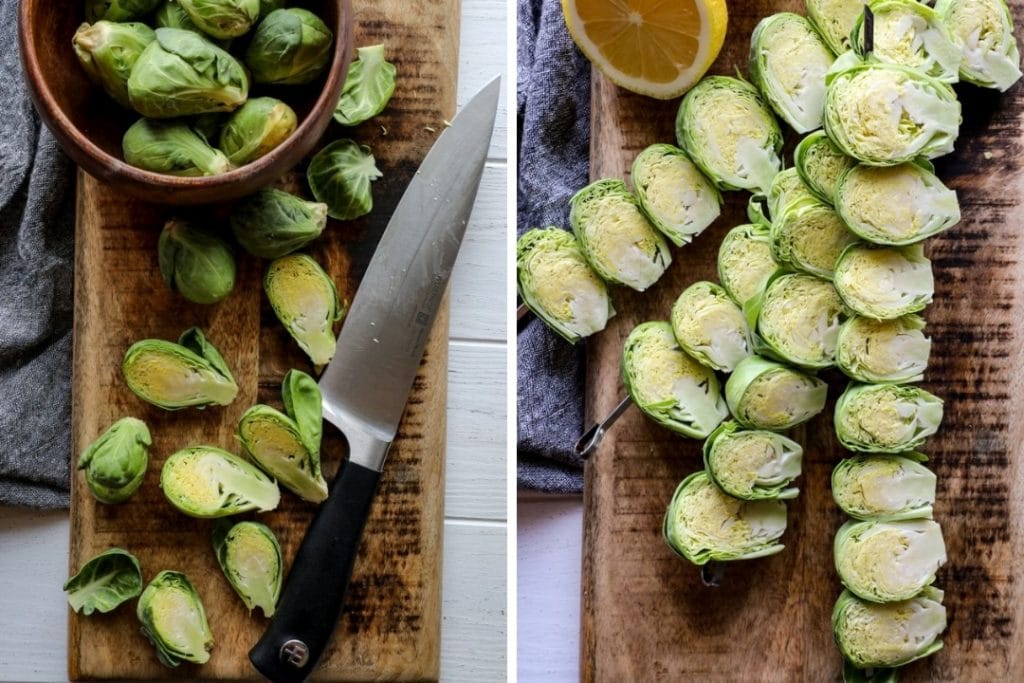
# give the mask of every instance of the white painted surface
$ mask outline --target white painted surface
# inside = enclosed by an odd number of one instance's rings
[[[449,384],[449,405],[442,628],[442,681],[488,683],[506,679],[506,432],[506,269],[507,99],[504,94],[489,159],[463,249],[453,275]],[[61,587],[67,575],[68,522],[66,513],[0,508],[0,681],[66,681],[66,603]],[[494,76],[505,73],[506,6],[505,0],[464,0],[458,100],[460,105]]]

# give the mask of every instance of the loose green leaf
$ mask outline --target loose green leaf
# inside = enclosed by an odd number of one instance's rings
[[[142,577],[138,560],[131,553],[119,548],[111,548],[95,556],[86,562],[77,573],[65,582],[63,590],[68,593],[68,602],[76,613],[80,612],[87,616],[95,612],[108,613],[123,603],[139,595],[142,590]]]
[[[342,93],[334,113],[334,119],[339,123],[346,126],[355,126],[374,117],[384,110],[393,94],[396,86],[396,67],[385,59],[385,45],[380,45],[356,48],[357,58],[351,64]]]
[[[328,215],[338,220],[351,220],[369,213],[373,207],[371,182],[383,177],[383,173],[377,169],[374,158],[369,148],[346,138],[328,144],[312,158],[307,169],[307,179],[314,198],[328,205]]]

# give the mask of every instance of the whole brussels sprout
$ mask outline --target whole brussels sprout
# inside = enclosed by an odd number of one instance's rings
[[[654,226],[678,247],[690,242],[710,225],[720,214],[722,198],[714,184],[706,178],[681,149],[667,144],[654,144],[642,151],[633,161],[631,175],[636,196],[646,216]]]
[[[886,384],[859,385],[852,382],[837,401],[834,414],[836,435],[843,446],[852,451],[884,453],[898,453],[919,448],[927,438],[937,432],[943,417],[943,401],[920,387]]]
[[[933,300],[934,284],[931,263],[924,255],[922,246],[918,244],[902,247],[877,247],[861,244],[853,244],[844,251],[837,262],[833,279],[836,289],[848,307],[859,315],[878,320],[888,320],[921,311]]]
[[[864,5],[864,0],[806,0],[807,16],[835,55],[840,55],[851,49],[850,37],[854,27],[863,13]]]
[[[843,459],[834,468],[831,479],[832,496],[836,503],[848,516],[861,520],[896,521],[910,519],[931,518],[936,495],[936,476],[921,463],[926,460],[925,456],[914,452],[897,455],[862,455]]]
[[[202,32],[191,19],[178,0],[163,0],[162,4],[158,7],[154,17],[154,25],[158,28],[174,28],[198,32]]]
[[[862,600],[849,591],[844,591],[837,601],[832,614],[832,627],[837,646],[845,659],[857,668],[892,667],[899,666],[935,653],[943,647],[940,637],[946,626],[946,612],[942,602],[944,592],[929,586],[917,596],[903,601],[880,604]]]
[[[260,0],[177,0],[195,25],[203,32],[216,38],[225,39],[237,37],[247,33],[260,16]]]
[[[121,503],[129,499],[141,485],[148,467],[148,449],[152,443],[150,432],[143,421],[129,416],[118,420],[112,425],[80,455],[77,466],[78,470],[85,470],[85,479],[93,496],[101,502],[111,504]]]
[[[118,23],[107,21],[99,21],[94,24],[83,23],[73,36],[73,47],[80,62],[92,81],[101,86],[107,94],[124,107],[131,108],[127,85],[132,69],[145,48],[155,40],[155,32],[143,23]]]
[[[136,342],[126,351],[122,364],[122,372],[129,387],[139,398],[154,405],[170,410],[191,406],[229,405],[237,395],[238,387],[223,358],[214,346],[208,342],[200,329],[193,327],[183,332],[177,344],[159,339],[149,339]]]
[[[844,586],[858,597],[873,602],[892,602],[908,599],[920,593],[923,588],[934,582],[936,572],[947,560],[945,546],[940,526],[932,520],[918,519],[902,521],[848,521],[838,531],[834,540],[834,558],[837,571]]]
[[[931,342],[924,334],[925,321],[920,316],[909,314],[889,321],[878,321],[860,316],[852,317],[841,326],[836,349],[836,364],[842,372],[852,379],[868,383],[904,383],[921,381],[929,360]]]
[[[269,97],[251,98],[229,117],[220,134],[219,147],[234,166],[241,166],[251,162],[267,154],[286,140],[297,128],[297,116],[290,106],[279,100]]]
[[[993,88],[1005,93],[1021,76],[1019,49],[1014,34],[1014,25],[1012,13],[1004,0],[936,0],[935,10],[942,18],[962,52],[959,68],[959,75],[962,80],[982,87]]]
[[[936,11],[917,0],[869,0],[867,4],[873,15],[873,38],[870,55],[879,61],[907,66],[947,83],[956,83],[959,79],[958,72],[961,56],[961,51],[953,36]],[[852,47],[861,57],[867,57],[868,53],[864,30],[863,14],[858,20],[851,35]]]
[[[334,282],[317,262],[306,254],[292,254],[272,261],[264,277],[264,290],[277,318],[317,367],[325,366],[333,356],[336,344],[333,325],[345,315],[346,307],[340,302]]]
[[[145,170],[176,176],[212,176],[232,170],[230,162],[221,152],[211,147],[203,138],[181,121],[159,121],[142,118],[131,126],[125,133],[122,144],[125,161],[129,164]]]
[[[775,431],[783,431],[811,419],[824,409],[827,396],[827,384],[821,380],[786,366],[757,356],[752,356],[740,362],[726,383],[726,398],[729,409],[735,420],[745,427]]]
[[[856,165],[856,161],[844,154],[828,137],[824,131],[816,131],[803,139],[794,150],[794,163],[798,174],[810,192],[820,200],[830,205],[834,204],[835,193],[840,179],[845,172]]]
[[[109,613],[123,603],[139,595],[142,590],[142,576],[138,560],[131,553],[119,548],[111,548],[88,560],[77,572],[64,583],[63,590],[68,593],[68,603],[74,611],[88,616],[96,612]]]
[[[137,616],[142,626],[142,632],[155,648],[159,661],[167,667],[176,667],[183,661],[202,664],[208,661],[214,642],[201,600],[196,590],[185,574],[173,571],[161,571],[149,584],[140,596],[137,607]]]
[[[270,259],[279,258],[299,249],[320,236],[326,225],[328,208],[326,204],[308,201],[286,192],[275,189],[268,189],[251,196],[235,207],[230,219],[233,234],[241,246],[255,256]]]
[[[801,271],[829,280],[833,278],[838,259],[845,249],[858,241],[835,210],[807,193],[799,199],[791,202],[777,214],[772,214],[771,232],[773,257],[780,266]]]
[[[219,238],[184,221],[172,219],[165,224],[158,241],[158,261],[163,280],[172,291],[177,291],[190,301],[202,304],[208,304],[223,300],[232,291],[235,282],[236,268],[234,256],[228,244]]]
[[[787,437],[764,430],[744,430],[733,420],[724,423],[709,436],[703,447],[703,457],[706,471],[716,485],[729,495],[743,500],[792,499],[798,495],[799,490],[789,485],[801,474],[803,450],[801,446]]]
[[[92,23],[102,20],[117,22],[122,22],[138,20],[155,9],[161,0],[85,0],[85,15],[88,22]]]
[[[249,610],[259,607],[265,617],[271,617],[274,613],[281,589],[283,574],[281,548],[273,532],[265,525],[250,521],[234,523],[220,518],[214,525],[212,540],[214,551],[220,566],[227,580]]]
[[[756,323],[761,353],[804,368],[819,369],[834,365],[840,326],[847,316],[847,310],[832,284],[825,280],[810,275],[790,273],[778,276],[770,282],[762,295],[751,302],[747,312]]]
[[[351,64],[343,90],[335,109],[334,118],[338,123],[347,126],[355,126],[381,113],[387,105],[394,92],[396,83],[396,67],[385,59],[385,45],[380,45],[356,48],[357,57]]]
[[[255,83],[280,85],[309,83],[319,76],[330,60],[333,41],[333,34],[321,19],[307,10],[295,8],[273,10],[259,23],[245,54],[245,63],[250,68]]]
[[[736,303],[742,308],[762,291],[768,282],[778,271],[779,267],[772,257],[770,229],[764,225],[751,224],[736,226],[726,234],[721,243],[718,254],[717,263],[718,276],[722,285]]]
[[[700,281],[690,286],[678,297],[671,310],[671,324],[676,339],[683,350],[700,363],[716,370],[731,372],[739,362],[753,353],[753,342],[750,329],[739,306],[730,299],[724,288],[712,282]]]
[[[339,220],[351,220],[369,213],[373,207],[371,182],[384,176],[376,167],[375,160],[368,147],[360,145],[350,139],[341,139],[328,144],[312,158],[307,168],[307,180],[314,198],[328,205],[328,215]]]
[[[166,460],[161,471],[160,486],[167,500],[182,513],[195,518],[217,518],[252,511],[264,512],[275,509],[279,503],[280,493],[277,484],[249,462],[225,450],[211,446],[194,446],[177,451]]]

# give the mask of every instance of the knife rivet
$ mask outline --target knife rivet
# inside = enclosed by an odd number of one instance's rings
[[[281,648],[279,655],[282,663],[288,664],[296,668],[302,668],[308,662],[309,656],[309,650],[307,645],[301,640],[293,639],[284,643]]]

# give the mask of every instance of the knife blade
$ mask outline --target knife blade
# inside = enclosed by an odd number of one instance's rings
[[[461,243],[481,179],[495,119],[501,84],[498,76],[473,97],[438,138],[420,166],[398,204],[360,284],[338,339],[337,352],[320,379],[324,418],[340,429],[349,444],[349,456],[339,469],[329,495],[316,514],[297,553],[277,607],[265,633],[248,655],[255,668],[274,683],[290,683],[305,680],[315,667],[337,625],[360,541],[390,444],[394,438]]]

